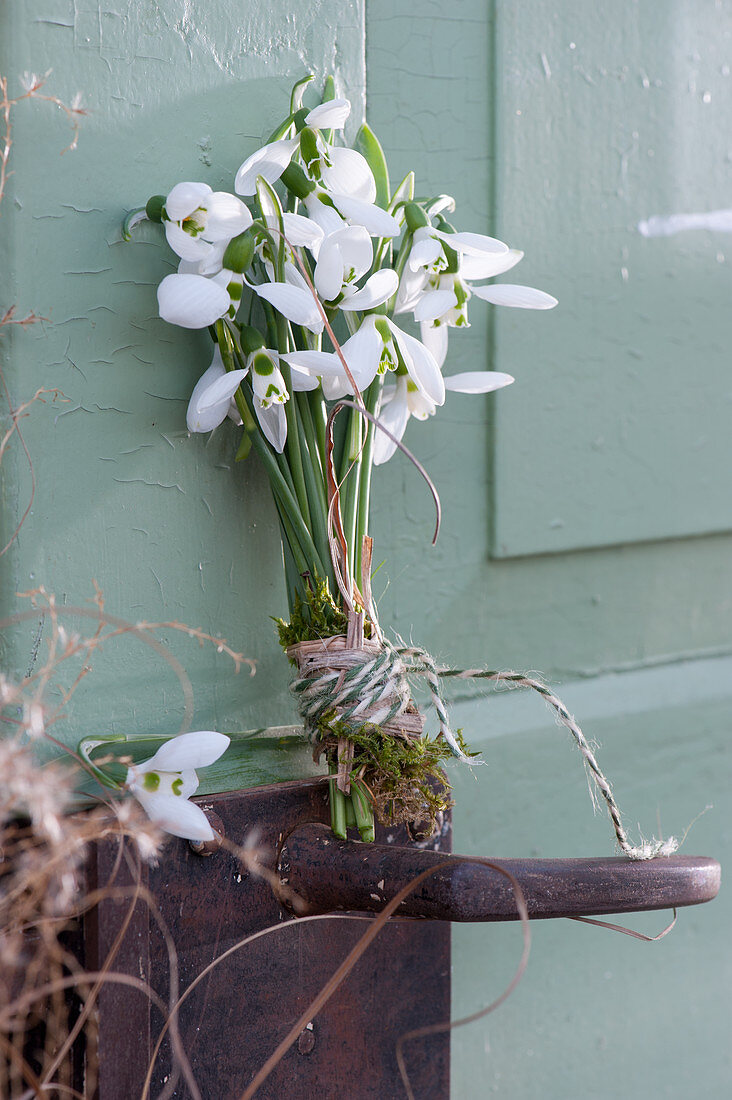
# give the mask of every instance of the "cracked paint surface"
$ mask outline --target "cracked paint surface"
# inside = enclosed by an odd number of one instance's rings
[[[270,667],[245,686],[213,651],[174,644],[192,677],[203,724],[246,727],[292,720],[285,660],[279,657],[269,616],[286,610],[278,531],[267,488],[255,462],[233,464],[234,428],[225,424],[211,439],[187,436],[185,407],[194,383],[211,358],[208,336],[174,329],[158,320],[155,287],[175,262],[158,227],[139,226],[133,243],[122,243],[120,229],[125,212],[183,179],[199,179],[216,188],[229,186],[238,167],[286,110],[292,83],[311,70],[321,82],[330,71],[362,116],[365,89],[363,0],[306,0],[302,3],[160,0],[93,3],[88,0],[39,0],[31,5],[3,5],[0,14],[0,67],[9,74],[50,69],[53,93],[68,101],[79,90],[90,115],[82,120],[78,150],[64,155],[64,120],[41,104],[26,104],[15,120],[11,189],[3,209],[0,297],[49,318],[30,332],[8,334],[5,372],[16,401],[41,385],[60,388],[66,399],[23,422],[37,483],[35,504],[13,550],[0,563],[6,611],[14,593],[40,584],[81,604],[98,581],[110,612],[133,619],[180,620],[204,627]],[[166,665],[152,670],[146,653],[123,641],[95,664],[93,689],[80,693],[58,734],[75,744],[81,728],[176,730],[176,682]],[[24,512],[29,476],[18,455],[3,466],[3,505],[8,521]],[[24,674],[34,651],[36,625],[17,629],[12,639],[12,662]]]

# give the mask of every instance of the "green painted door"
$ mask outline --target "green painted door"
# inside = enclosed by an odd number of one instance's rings
[[[729,112],[732,10],[727,3],[624,1],[602,8],[575,0],[407,5],[400,0],[306,0],[301,4],[127,0],[102,7],[77,0],[39,0],[0,12],[2,73],[52,70],[46,88],[68,103],[79,90],[89,111],[72,152],[65,116],[50,103],[24,102],[13,113],[12,175],[0,211],[2,304],[47,320],[2,332],[3,369],[14,409],[44,386],[62,394],[34,405],[8,449],[1,464],[5,544],[31,506],[0,567],[5,615],[28,607],[16,594],[42,586],[62,605],[82,605],[100,585],[108,612],[132,621],[185,622],[216,635],[257,662],[257,675],[234,674],[228,657],[164,627],[158,637],[191,676],[195,728],[243,729],[293,721],[286,671],[269,618],[286,607],[275,518],[256,462],[232,464],[233,429],[189,438],[184,424],[185,402],[207,359],[206,336],[172,329],[156,317],[154,288],[171,263],[154,226],[142,226],[133,245],[121,242],[124,211],[185,177],[221,186],[277,120],[291,83],[307,70],[335,76],[383,139],[394,181],[414,166],[425,192],[455,194],[462,228],[493,233],[526,252],[519,279],[555,293],[561,304],[551,315],[471,307],[471,326],[447,363],[451,372],[491,366],[515,375],[517,384],[489,399],[454,396],[434,421],[411,424],[406,441],[431,470],[445,505],[443,536],[429,548],[430,504],[409,465],[396,459],[375,478],[376,593],[385,625],[421,643],[445,663],[542,670],[594,739],[628,821],[648,834],[679,834],[709,802],[715,806],[692,829],[685,850],[723,857],[729,846],[730,721],[732,712],[729,318],[730,238],[713,228],[653,237],[641,231],[650,218],[727,209],[730,190]],[[537,924],[529,971],[514,996],[491,1018],[454,1034],[454,1097],[647,1098],[727,1095],[730,1086],[729,907],[724,895],[708,908],[684,911],[670,938],[649,945],[569,922]],[[455,719],[489,765],[474,775],[456,767],[455,849],[497,855],[610,855],[613,838],[604,816],[593,818],[578,758],[540,703],[515,692],[485,699],[466,686],[455,697]],[[186,706],[179,682],[165,659],[129,636],[107,644],[56,723],[55,734],[69,744],[96,731],[176,733]],[[501,992],[519,955],[519,932],[508,926],[459,929],[454,935],[455,1015],[471,1012]],[[242,784],[302,774],[307,757],[267,740],[241,749],[236,774]],[[20,677],[42,660],[50,621],[40,613],[4,631],[4,665]],[[664,925],[658,914],[632,922],[651,934]]]

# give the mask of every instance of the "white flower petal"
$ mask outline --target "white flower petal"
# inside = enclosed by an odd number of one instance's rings
[[[351,111],[351,105],[348,99],[341,98],[328,101],[317,106],[308,113],[305,119],[306,125],[318,129],[342,129]]]
[[[454,250],[462,254],[476,255],[491,254],[502,254],[508,251],[508,247],[504,242],[485,235],[469,232],[446,233],[439,230],[433,230],[434,235],[446,243]]]
[[[407,379],[401,376],[397,381],[396,391],[392,400],[385,404],[378,418],[378,423],[388,430],[397,440],[401,441],[409,419],[409,410],[407,404]],[[374,432],[373,447],[373,465],[381,465],[390,459],[397,449],[397,443],[376,427]]]
[[[321,382],[324,398],[328,401],[334,401],[340,398],[354,393],[344,373],[337,377],[323,377]]]
[[[371,266],[373,258],[373,247],[370,235],[364,227],[357,225],[345,225],[340,229],[327,237],[327,244],[337,246],[342,255],[347,277],[353,282],[360,278]]]
[[[383,344],[382,337],[375,328],[374,317],[370,316],[365,319],[355,334],[350,337],[342,346],[341,350],[358,387],[362,391],[372,382],[378,370]]]
[[[334,238],[339,234],[333,234],[325,239],[320,249],[314,273],[314,284],[321,298],[325,301],[331,301],[339,295],[343,286],[344,274],[344,260],[340,249]]]
[[[211,325],[228,311],[230,300],[227,290],[212,280],[196,274],[172,274],[165,277],[158,288],[157,295],[160,315],[163,320],[187,329],[200,329]]]
[[[212,242],[229,240],[243,232],[252,225],[252,216],[248,208],[241,200],[227,192],[213,192],[207,203],[207,213],[206,226],[202,234],[205,239]]]
[[[149,760],[137,766],[137,771],[182,771],[210,765],[224,753],[231,741],[227,735],[212,731],[195,731],[176,736],[165,742]]]
[[[344,373],[343,366],[336,353],[302,350],[283,354],[280,357],[293,368],[297,368],[314,376],[335,376]]]
[[[219,350],[216,346],[212,363],[197,382],[191,395],[188,406],[186,419],[188,430],[197,433],[204,433],[212,430],[220,424],[227,415],[230,401],[223,401],[220,408],[208,408],[204,414],[200,407],[201,397],[207,392],[211,384],[226,374]]]
[[[386,319],[404,361],[410,376],[421,393],[436,405],[443,405],[445,398],[445,388],[441,372],[432,354],[420,341],[399,329],[394,323]]]
[[[285,284],[296,287],[308,293],[312,297],[312,293],[306,280],[294,262],[286,261],[284,266]],[[271,282],[276,282],[273,268],[268,264],[268,272]]]
[[[422,342],[432,354],[439,368],[444,364],[448,347],[448,341],[449,327],[445,324],[434,325],[423,323],[420,327],[420,333]]]
[[[504,254],[486,254],[482,256],[462,255],[460,262],[460,277],[467,281],[484,279],[494,277],[504,273],[512,268],[523,259],[524,253],[516,249],[510,249]]]
[[[291,387],[294,392],[312,391],[318,388],[319,383],[319,379],[315,376],[297,367],[291,365]]]
[[[315,256],[324,237],[323,229],[310,219],[302,215],[291,213],[283,213],[283,222],[285,235],[290,245],[294,247],[307,247]]]
[[[256,285],[253,288],[258,295],[271,304],[285,317],[296,324],[303,325],[316,334],[322,332],[324,323],[313,297],[310,291],[302,288],[284,283],[275,282]]]
[[[558,303],[557,299],[545,292],[531,287],[509,284],[496,284],[488,286],[472,286],[472,291],[478,297],[493,304],[516,308],[533,309],[550,309],[555,307]]]
[[[396,272],[388,267],[374,273],[367,281],[361,289],[349,295],[339,304],[339,308],[344,311],[361,311],[371,309],[384,303],[395,294],[398,286],[398,277]]]
[[[421,267],[431,266],[444,254],[440,242],[432,235],[427,227],[422,227],[416,231],[408,260],[408,266],[412,271],[416,271]]]
[[[419,322],[431,322],[441,317],[449,310],[456,307],[458,300],[453,289],[440,289],[433,291],[429,291],[422,296],[414,308],[414,319]]]
[[[289,163],[293,153],[299,144],[299,138],[292,138],[274,142],[264,146],[253,154],[240,166],[235,179],[235,192],[240,195],[254,195],[256,191],[256,181],[258,176],[262,176],[268,183],[274,183],[280,176]]]
[[[418,390],[411,388],[408,384],[407,391],[407,405],[410,415],[418,420],[423,421],[436,413],[436,406]]]
[[[514,378],[508,374],[501,372],[478,371],[480,372],[463,372],[444,378],[446,390],[468,394],[475,394],[491,392],[514,382]]]
[[[287,436],[287,422],[284,404],[276,403],[264,409],[257,401],[254,405],[255,412],[263,433],[274,449],[279,453],[283,452]]]
[[[412,311],[422,296],[429,277],[426,268],[419,268],[413,272],[408,265],[402,272],[396,304],[395,313],[398,314]]]
[[[309,216],[322,230],[325,236],[337,231],[344,227],[344,220],[335,208],[327,202],[322,201],[324,193],[316,192],[311,193],[303,200]]]
[[[328,191],[351,196],[373,204],[376,198],[376,185],[373,174],[365,158],[356,150],[345,147],[331,147],[328,152],[331,165],[322,164],[322,182]]]
[[[229,414],[231,399],[226,399],[217,405],[208,407],[204,410],[200,409],[195,391],[189,403],[186,416],[186,423],[189,431],[195,433],[206,433],[212,431],[222,423]]]
[[[245,368],[225,373],[210,382],[205,391],[201,392],[199,399],[199,408],[203,413],[224,401],[228,411],[228,405],[243,379],[249,373]]]
[[[208,245],[210,250],[205,257],[199,262],[197,273],[201,275],[217,275],[222,271],[223,257],[229,242],[225,239]]]
[[[166,221],[164,225],[167,241],[172,250],[182,259],[190,262],[199,263],[206,260],[212,251],[212,245],[199,237],[194,237],[189,234],[174,221]]]
[[[379,207],[375,205],[353,197],[334,193],[331,197],[336,208],[349,223],[364,226],[371,235],[386,238],[398,236],[401,231],[399,224],[394,218]]]
[[[152,821],[171,834],[185,839],[206,842],[214,839],[214,833],[203,811],[197,806],[181,796],[136,790],[135,795]]]
[[[182,182],[175,185],[169,193],[165,201],[165,210],[169,219],[176,222],[182,221],[200,207],[206,205],[206,201],[212,193],[211,187],[205,183],[197,182]]]
[[[200,782],[195,770],[183,770],[178,777],[181,781],[178,797],[186,799],[190,798],[198,789]]]

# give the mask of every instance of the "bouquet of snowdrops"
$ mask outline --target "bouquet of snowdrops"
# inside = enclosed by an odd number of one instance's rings
[[[483,370],[443,375],[450,331],[467,327],[470,298],[513,308],[549,309],[557,303],[549,294],[526,286],[486,281],[513,269],[524,254],[489,236],[460,229],[453,224],[454,201],[450,196],[420,197],[411,171],[392,192],[384,151],[367,125],[360,126],[353,148],[342,137],[352,107],[327,80],[322,102],[311,108],[302,106],[310,76],[294,87],[287,117],[276,127],[268,142],[240,164],[231,194],[198,182],[180,182],[128,217],[125,235],[143,217],[161,224],[180,265],[157,288],[160,316],[171,324],[210,331],[214,354],[191,395],[186,421],[191,432],[211,432],[229,416],[241,429],[236,458],[241,461],[254,448],[269,479],[280,522],[290,619],[280,623],[280,640],[299,672],[293,687],[307,731],[331,770],[331,822],[340,836],[354,823],[365,840],[373,836],[373,814],[389,822],[433,816],[446,804],[447,785],[438,763],[451,752],[465,755],[445,722],[437,739],[426,738],[406,681],[409,672],[424,671],[419,650],[397,649],[382,637],[370,589],[369,507],[372,466],[387,462],[400,447],[410,418],[425,420],[444,404],[447,392],[482,394],[510,384],[511,375]]]

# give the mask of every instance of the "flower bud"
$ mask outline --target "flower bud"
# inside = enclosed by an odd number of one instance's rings
[[[306,127],[301,131],[300,138],[300,154],[307,172],[313,178],[320,179],[320,151],[318,145],[318,135],[316,131],[310,127]]]
[[[248,325],[241,325],[240,328],[241,333],[240,340],[241,347],[243,352],[247,357],[261,348],[265,347],[265,342],[260,332],[252,326]]]
[[[223,268],[230,270],[238,274],[242,274],[250,267],[255,251],[255,239],[250,229],[233,238],[229,243],[224,253],[222,263]]]
[[[164,217],[166,196],[162,195],[155,195],[148,199],[145,209],[147,219],[152,222],[161,223]]]
[[[417,229],[430,226],[430,222],[427,216],[421,207],[417,204],[413,202],[408,202],[404,208],[405,219],[408,228],[413,234]]]
[[[280,177],[287,189],[298,198],[303,199],[308,195],[315,190],[315,184],[309,180],[300,166],[293,163],[290,163]]]

